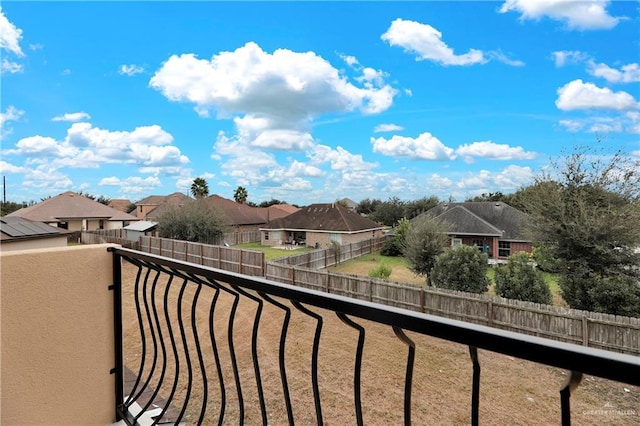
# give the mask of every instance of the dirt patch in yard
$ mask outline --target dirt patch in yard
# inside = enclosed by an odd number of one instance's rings
[[[174,280],[166,293],[167,310],[162,303],[167,279],[159,277],[155,297],[160,302],[154,306],[147,298],[151,312],[157,312],[166,344],[170,337],[166,329],[165,313],[175,319],[179,311],[184,325],[186,345],[182,344],[177,319],[170,320],[179,351],[180,372],[175,374],[176,363],[168,345],[167,384],[159,389],[162,396],[168,399],[175,376],[176,390],[172,405],[179,411],[188,392],[194,402],[187,405],[185,418],[188,424],[196,423],[204,390],[201,368],[197,362],[193,323],[202,344],[200,348],[207,377],[208,409],[204,424],[217,424],[220,410],[220,383],[216,374],[213,346],[208,332],[209,310],[215,295],[211,289],[203,288],[194,310],[195,286],[187,286],[182,295],[182,306],[178,306],[182,281]],[[559,390],[566,378],[566,372],[514,358],[480,350],[481,377],[480,420],[483,424],[535,425],[560,424]],[[467,347],[423,335],[407,333],[417,343],[412,393],[412,424],[470,424],[470,412],[472,365]],[[389,327],[366,321],[355,320],[366,328],[361,382],[364,423],[368,425],[402,424],[404,377],[408,350]],[[313,309],[321,313],[324,319],[320,343],[318,374],[324,421],[328,425],[355,424],[353,381],[357,332],[340,321],[334,313]],[[639,419],[640,389],[587,376],[572,398],[572,419],[575,424],[594,425],[608,424],[637,425]],[[295,422],[304,425],[316,423],[310,367],[315,320],[293,308],[286,341],[285,362]],[[259,327],[258,357],[269,425],[288,425],[279,365],[279,339],[284,312],[272,305],[265,303]],[[234,327],[233,342],[238,362],[239,378],[244,399],[244,420],[248,425],[261,424],[260,408],[251,354],[251,337],[257,303],[244,298],[238,304]],[[221,291],[217,299],[213,321],[216,341],[219,348],[226,396],[224,424],[238,424],[240,413],[228,342],[228,324],[235,298]],[[136,268],[125,262],[123,272],[125,363],[132,371],[137,372],[142,352],[134,299]],[[184,347],[192,354],[194,385],[188,390]],[[151,295],[154,274],[151,274],[147,294]],[[152,340],[147,338],[147,352],[153,352]],[[158,384],[157,374],[152,377],[151,384]],[[144,378],[152,361],[148,358]],[[163,353],[159,343],[156,351]]]

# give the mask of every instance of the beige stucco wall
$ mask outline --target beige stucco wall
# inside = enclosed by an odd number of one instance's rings
[[[67,235],[62,235],[58,237],[56,237],[35,239],[20,241],[7,242],[0,244],[0,251],[28,250],[61,247],[67,246]]]
[[[114,421],[114,377],[109,370],[114,367],[113,344],[113,294],[107,289],[112,282],[112,256],[107,251],[108,244],[37,250],[2,252],[0,258],[0,424],[5,425],[107,425]]]

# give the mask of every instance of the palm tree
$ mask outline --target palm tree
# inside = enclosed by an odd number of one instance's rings
[[[237,203],[243,204],[247,201],[248,195],[247,189],[241,186],[238,186],[234,193],[234,198]]]
[[[209,195],[209,191],[208,184],[204,178],[199,177],[194,179],[190,189],[193,196],[197,199],[203,198]]]

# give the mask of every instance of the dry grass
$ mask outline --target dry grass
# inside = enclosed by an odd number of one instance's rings
[[[559,390],[566,377],[563,372],[544,366],[481,350],[480,361],[482,367],[480,413],[481,422],[485,424],[558,424],[560,417]],[[470,423],[471,365],[468,349],[464,346],[412,333],[417,349],[413,383],[412,424],[466,424]],[[407,350],[389,327],[365,321],[357,321],[367,328],[362,372],[362,400],[365,425],[402,424],[404,378]],[[324,420],[327,425],[355,424],[353,385],[353,369],[357,332],[344,324],[332,312],[322,312],[324,321],[319,354],[319,378]],[[573,421],[577,424],[637,424],[640,401],[640,389],[587,376],[572,398]],[[296,423],[304,425],[316,424],[311,381],[311,352],[315,321],[294,309],[287,337],[286,366]],[[260,326],[258,355],[270,426],[288,424],[278,363],[278,345],[284,311],[265,303]],[[245,405],[244,418],[247,425],[262,424],[251,356],[251,334],[256,304],[245,298],[239,304],[234,325],[234,341]],[[233,298],[221,293],[217,302],[214,326],[221,353],[227,399],[224,424],[238,424],[239,412],[227,341],[227,326]],[[209,404],[205,424],[217,424],[220,394],[207,326],[213,291],[204,289],[200,295],[194,320],[201,340],[209,383]],[[124,263],[125,363],[136,372],[141,352],[133,299],[133,282],[136,268]],[[190,324],[192,320],[190,309],[194,296],[193,285],[184,294],[182,313],[188,336],[187,346],[193,355],[195,351]],[[180,353],[181,363],[177,393],[172,406],[180,409],[186,393],[187,371],[184,362],[184,355]],[[173,281],[169,293],[169,313],[175,317],[178,310],[176,303],[181,282]],[[636,410],[633,416],[583,414],[592,410],[607,410],[605,403],[617,410]],[[191,397],[200,400],[203,392],[200,368],[194,365],[195,384]],[[187,422],[195,423],[200,408],[191,403],[187,408]],[[169,386],[174,378],[173,361],[169,361],[168,373]],[[156,298],[162,298],[164,286],[160,278]],[[170,387],[163,386],[160,395],[168,396]],[[164,316],[163,307],[159,306],[159,315]],[[158,383],[155,375],[151,383]]]

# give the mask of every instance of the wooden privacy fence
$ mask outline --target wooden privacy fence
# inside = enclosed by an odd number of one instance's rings
[[[571,309],[484,295],[461,292],[443,289],[420,287],[378,279],[268,262],[266,269],[266,278],[271,280],[325,292],[411,310],[484,325],[541,337],[636,355],[640,355],[640,319]]]
[[[138,250],[140,249],[140,245],[138,241],[132,241],[124,237],[124,233],[122,229],[117,229],[113,230],[108,230],[108,232],[103,231],[98,233],[93,231],[89,232],[81,232],[81,242],[84,244],[93,244],[112,243],[121,245],[124,247]]]
[[[252,276],[264,277],[265,273],[265,257],[263,252],[250,250],[244,250],[221,246],[217,246],[155,237],[141,236],[139,250],[150,253],[220,269]]]
[[[372,249],[379,252],[385,239],[385,238],[370,239],[355,243],[340,246],[338,257],[334,248],[320,249],[307,252],[297,255],[288,256],[272,260],[268,263],[305,267],[315,269],[323,269],[351,259],[363,256],[372,252]]]

